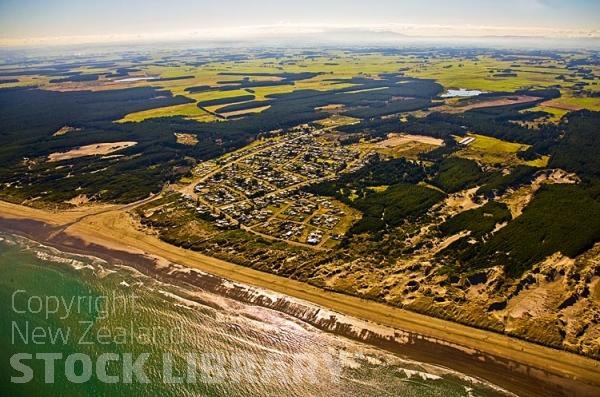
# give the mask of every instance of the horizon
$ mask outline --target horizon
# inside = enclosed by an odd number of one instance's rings
[[[500,40],[554,42],[567,41],[597,48],[600,37],[600,2],[580,0],[567,3],[554,0],[539,0],[492,2],[458,1],[451,4],[439,0],[394,2],[385,0],[371,6],[357,1],[342,2],[335,0],[322,4],[310,0],[301,5],[263,0],[259,3],[247,4],[239,0],[227,0],[218,4],[202,1],[177,0],[165,8],[164,3],[154,0],[145,2],[133,1],[121,4],[113,0],[96,4],[62,0],[51,5],[35,0],[18,1],[8,0],[0,3],[0,47],[24,47],[107,43],[137,43],[187,41],[199,43],[223,42],[228,43],[309,43],[313,42],[336,43],[363,43],[402,44],[418,42],[483,42]]]

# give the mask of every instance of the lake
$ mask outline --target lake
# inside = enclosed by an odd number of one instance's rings
[[[462,97],[472,97],[480,95],[484,93],[486,93],[485,92],[477,90],[467,90],[462,88],[460,89],[452,89],[446,90],[448,91],[441,95],[439,95],[443,98]]]

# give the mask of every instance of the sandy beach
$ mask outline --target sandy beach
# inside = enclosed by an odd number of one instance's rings
[[[282,294],[326,308],[334,312],[397,330],[397,339],[371,332],[358,332],[336,321],[313,317],[302,319],[319,328],[370,343],[413,359],[449,367],[467,374],[488,380],[518,395],[529,396],[600,396],[600,362],[574,354],[549,348],[488,331],[481,330],[411,312],[380,303],[328,291],[303,283],[254,270],[173,246],[144,231],[126,211],[134,206],[93,206],[57,213],[8,203],[0,201],[0,229],[72,252],[89,254],[122,261],[148,273],[196,284],[204,288],[217,288],[218,284],[208,276],[192,278],[166,271],[174,264],[197,269],[215,277],[231,280]],[[280,303],[272,308],[297,316],[290,307]]]

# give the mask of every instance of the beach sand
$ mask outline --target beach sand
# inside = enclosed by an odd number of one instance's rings
[[[328,291],[300,282],[261,272],[171,245],[146,232],[126,211],[138,204],[123,206],[91,206],[71,211],[53,212],[21,206],[0,201],[0,229],[27,237],[69,252],[82,253],[120,261],[136,267],[140,270],[163,278],[183,281],[207,288],[213,285],[206,277],[192,277],[180,272],[168,272],[172,264],[193,268],[211,275],[287,295],[344,315],[397,330],[397,338],[379,335],[375,332],[358,332],[353,328],[335,321],[312,318],[301,318],[321,329],[364,341],[416,360],[448,367],[472,376],[485,379],[521,396],[600,396],[600,362],[589,358],[523,341],[518,339],[411,312],[384,304]],[[279,303],[273,308],[298,317],[288,305]],[[256,303],[269,307],[268,301]]]

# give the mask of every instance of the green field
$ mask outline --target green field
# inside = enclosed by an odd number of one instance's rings
[[[139,122],[148,119],[162,117],[182,116],[184,118],[202,122],[206,122],[215,121],[217,118],[209,113],[201,109],[194,103],[187,104],[179,105],[157,108],[133,113],[127,115],[117,122]]]
[[[531,146],[528,145],[510,142],[487,136],[478,134],[471,133],[466,136],[476,138],[473,142],[458,152],[458,156],[474,160],[486,164],[491,164],[514,165],[523,164],[538,167],[545,167],[550,157],[544,156],[539,159],[528,161],[521,160],[515,155],[520,151],[525,150]]]
[[[563,96],[539,108],[552,114],[552,121],[556,121],[569,109],[585,108],[592,110],[600,110],[600,98],[587,97],[577,92],[576,85],[590,83],[565,65],[568,60],[577,59],[575,55],[566,54],[563,61],[539,56],[535,62],[523,57],[524,62],[504,60],[487,54],[471,58],[460,58],[445,56],[428,58],[426,62],[414,55],[365,53],[360,55],[340,50],[332,50],[320,56],[310,57],[288,50],[285,58],[251,58],[239,61],[224,61],[217,56],[211,61],[199,66],[180,61],[173,61],[166,64],[160,62],[162,53],[153,54],[150,60],[141,64],[123,64],[122,67],[134,67],[136,71],[131,75],[154,77],[168,80],[120,82],[107,74],[108,68],[89,66],[74,67],[72,72],[99,76],[96,81],[51,83],[52,78],[43,74],[18,76],[18,82],[8,83],[2,87],[34,86],[57,90],[104,90],[145,86],[151,85],[170,91],[174,96],[181,95],[197,102],[247,94],[248,90],[222,90],[224,83],[235,78],[221,73],[248,74],[254,82],[267,83],[271,80],[275,85],[262,85],[251,89],[257,100],[266,100],[270,95],[310,89],[324,91],[352,87],[351,83],[339,81],[360,77],[372,78],[383,73],[393,73],[401,70],[405,75],[420,78],[434,79],[446,88],[458,88],[475,89],[492,92],[508,92],[526,88],[560,87]],[[193,105],[179,105],[127,115],[122,121],[139,121],[149,118],[169,116],[180,116],[200,121],[211,121],[215,118],[195,109]],[[261,75],[283,73],[319,73],[313,77],[280,85],[281,77]],[[191,93],[185,89],[195,86],[213,87],[207,92]],[[595,82],[587,89],[598,92],[598,87]],[[501,76],[507,69],[516,76]],[[597,68],[592,67],[592,72],[597,73]]]

